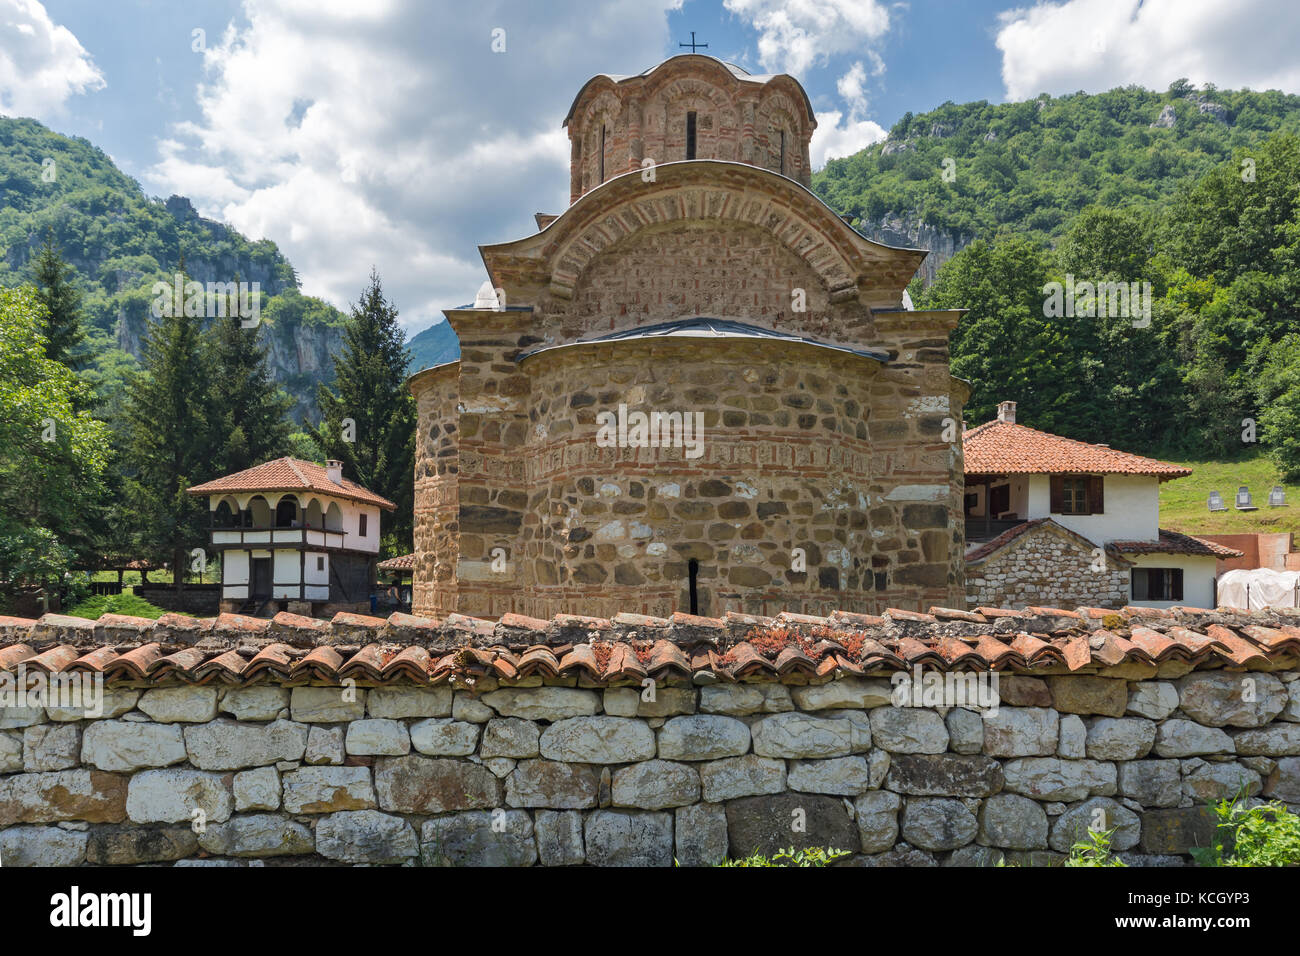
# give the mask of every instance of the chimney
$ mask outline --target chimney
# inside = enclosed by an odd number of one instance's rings
[[[1011,424],[1015,424],[1016,420],[1016,402],[1010,401],[1003,401],[997,405],[997,421]]]
[[[341,484],[342,476],[343,464],[340,460],[326,459],[325,466],[328,479],[335,484]]]

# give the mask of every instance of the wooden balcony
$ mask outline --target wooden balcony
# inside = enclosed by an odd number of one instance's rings
[[[975,544],[987,542],[1016,526],[1023,523],[1026,519],[1020,517],[991,519],[987,519],[981,516],[966,516],[966,544]]]
[[[311,528],[253,527],[249,528],[211,528],[211,543],[215,549],[246,548],[272,549],[277,548],[309,548],[343,550],[345,546],[345,532]]]

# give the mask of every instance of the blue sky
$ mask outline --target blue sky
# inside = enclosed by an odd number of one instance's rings
[[[305,290],[346,308],[376,264],[409,327],[422,329],[447,308],[470,300],[484,276],[476,245],[526,236],[535,211],[561,212],[567,202],[567,141],[559,124],[575,92],[595,72],[636,73],[679,51],[693,29],[707,51],[756,72],[789,72],[804,84],[818,113],[813,165],[877,142],[900,116],[952,101],[1021,99],[1134,84],[1163,89],[1174,79],[1300,92],[1300,17],[1294,0],[1059,0],[1051,2],[826,0],[257,0],[0,0],[0,114],[33,116],[60,132],[84,136],[103,149],[151,195],[187,194],[203,214],[277,243],[299,272]],[[505,52],[490,49],[496,29],[505,30]]]

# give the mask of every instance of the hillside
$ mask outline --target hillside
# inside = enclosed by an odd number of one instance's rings
[[[412,373],[454,360],[459,359],[459,342],[449,323],[444,320],[434,324],[410,338],[406,344],[410,354],[408,368]]]
[[[340,346],[343,314],[322,300],[301,295],[293,268],[270,240],[251,241],[225,225],[200,217],[187,198],[174,196],[164,201],[147,197],[137,182],[118,170],[109,157],[85,139],[61,136],[33,120],[0,117],[0,286],[16,285],[30,279],[29,264],[50,228],[64,258],[75,268],[89,330],[86,353],[101,375],[112,376],[139,354],[148,327],[152,283],[169,279],[184,259],[185,271],[198,282],[258,281],[262,292],[260,336],[268,343],[273,375],[294,398],[293,417],[316,417],[316,383],[333,379],[333,354]]]
[[[1017,103],[946,103],[929,113],[903,116],[883,141],[850,157],[830,161],[813,179],[814,190],[869,237],[892,244],[931,249],[923,270],[929,283],[940,265],[975,238],[992,238],[1002,229],[1051,243],[1063,236],[1075,214],[1090,205],[1145,207],[1161,202],[1184,184],[1230,158],[1235,150],[1260,143],[1275,131],[1300,132],[1300,97],[1281,93],[1200,89],[1179,81],[1162,94],[1133,86],[1093,95],[1081,93]]]

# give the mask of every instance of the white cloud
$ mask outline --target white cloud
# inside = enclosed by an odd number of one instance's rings
[[[1300,93],[1300,17],[1296,16],[1295,0],[1129,0],[1065,0],[1002,12],[996,44],[1002,55],[1002,76],[1008,100],[1030,99],[1040,93],[1059,94],[1081,90],[1095,92],[1131,84],[1162,90],[1181,76],[1198,85],[1209,82],[1224,88],[1275,88]]]
[[[866,80],[865,68],[861,61],[857,61],[852,66],[837,82],[837,90],[842,98],[849,104],[851,115],[860,116],[866,113],[868,101],[865,88]]]
[[[816,63],[825,63],[831,56],[848,53],[862,56],[867,45],[883,38],[890,26],[889,8],[879,0],[724,0],[724,8],[754,27],[759,33],[758,46],[759,60],[765,68],[799,76]]]
[[[0,113],[44,119],[59,115],[69,97],[103,88],[106,84],[103,76],[74,34],[65,27],[55,24],[39,0],[0,0]]]
[[[820,169],[830,159],[851,155],[870,145],[886,138],[888,131],[874,121],[848,117],[841,126],[842,113],[838,111],[822,111],[818,117],[819,124],[810,142],[810,157],[813,170]]]
[[[202,213],[228,222],[249,236],[273,238],[296,267],[305,291],[344,307],[358,295],[374,263],[406,324],[422,329],[444,309],[470,301],[485,276],[477,245],[518,238],[534,231],[533,212],[561,213],[568,203],[568,138],[560,123],[580,85],[597,72],[636,72],[658,63],[668,39],[666,13],[681,0],[613,0],[594,9],[583,0],[521,5],[500,0],[479,0],[472,15],[452,0],[385,0],[381,4],[341,0],[243,0],[247,27],[230,26],[204,54],[205,76],[196,96],[199,115],[169,132],[146,179],[155,191],[188,194]],[[492,53],[492,30],[505,29],[505,53]],[[438,36],[436,55],[427,41]]]

